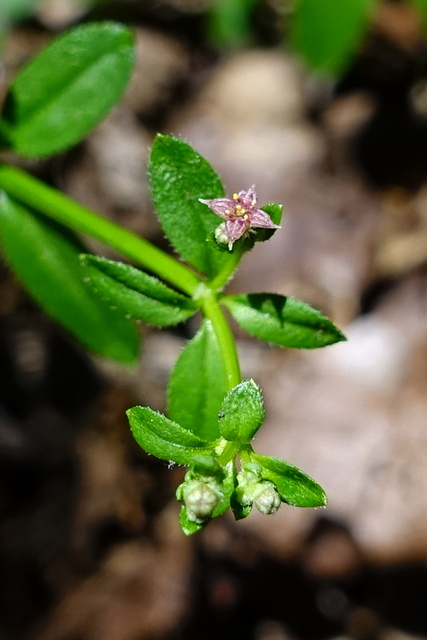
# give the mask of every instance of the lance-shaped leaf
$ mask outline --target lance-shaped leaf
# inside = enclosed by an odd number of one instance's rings
[[[208,449],[208,443],[202,440],[192,432],[161,414],[147,407],[136,406],[128,410],[127,414],[133,435],[138,444],[148,453],[162,459],[182,465],[189,465],[193,456],[199,454],[208,454],[212,452],[212,448]]]
[[[81,257],[84,277],[97,295],[111,306],[119,311],[125,316],[156,326],[172,326],[184,321],[196,312],[197,308],[191,299],[174,291],[158,279],[143,272],[129,265],[90,255],[83,255]]]
[[[260,389],[253,379],[244,381],[233,388],[225,397],[222,403],[219,415],[219,429],[221,434],[225,439],[242,443],[247,443],[252,439],[264,420],[265,413],[262,394]]]
[[[335,75],[341,72],[347,64],[359,45],[367,28],[373,7],[378,0],[347,0],[343,3],[337,4],[336,0],[296,0],[290,22],[290,39],[295,49],[314,70],[325,73]]]
[[[27,290],[44,309],[56,320],[66,328],[88,348],[102,355],[120,362],[131,364],[137,360],[139,348],[138,334],[133,323],[112,310],[104,303],[95,297],[83,281],[79,256],[86,249],[73,234],[63,227],[39,215],[13,200],[3,193],[0,200],[0,236],[7,260]]]
[[[192,431],[202,438],[212,441],[219,437],[218,419],[221,403],[227,391],[226,378],[222,357],[214,330],[210,321],[205,320],[197,334],[186,346],[182,352],[171,374],[168,389],[168,415],[173,419]]]
[[[262,479],[271,481],[275,485],[280,496],[283,501],[291,505],[299,507],[317,507],[327,505],[327,497],[321,486],[310,477],[293,465],[280,459],[273,457],[251,454],[251,459],[256,462],[262,467],[261,474]]]
[[[45,156],[60,152],[81,140],[107,113],[119,99],[130,77],[134,60],[134,44],[132,32],[121,24],[108,22],[83,25],[57,38],[22,70],[15,79],[7,94],[0,124],[0,137],[3,145],[21,154],[31,157]]]
[[[150,180],[156,212],[164,231],[175,250],[189,263],[193,265],[200,271],[210,277],[215,276],[230,256],[216,248],[215,244],[206,240],[220,224],[220,219],[203,204],[199,202],[199,198],[209,199],[223,196],[224,192],[220,179],[209,164],[201,156],[182,140],[162,135],[158,135],[152,148],[149,165]]]
[[[134,325],[92,295],[83,281],[79,259],[79,255],[86,249],[71,232],[16,202],[3,193],[0,200],[0,237],[4,252],[10,265],[29,292],[46,311],[91,350],[118,361],[131,364],[137,360],[139,339]]]
[[[311,349],[323,347],[346,339],[340,331],[332,322],[310,306],[296,299],[276,294],[264,293],[232,296],[224,296],[221,302],[228,308],[234,318],[242,328],[255,337],[270,343],[286,347]]]

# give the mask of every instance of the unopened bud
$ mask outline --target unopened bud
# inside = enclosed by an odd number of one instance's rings
[[[215,507],[219,504],[221,497],[220,491],[215,489],[212,485],[199,481],[195,481],[190,483],[184,490],[183,495],[184,502],[187,510],[187,516],[190,521],[200,524],[211,518]]]
[[[217,243],[220,244],[229,244],[229,236],[228,236],[225,223],[221,223],[221,224],[217,226],[214,232],[214,236]]]
[[[257,484],[253,494],[253,504],[262,514],[273,514],[277,512],[281,503],[281,499],[274,484],[268,481],[264,481]]]

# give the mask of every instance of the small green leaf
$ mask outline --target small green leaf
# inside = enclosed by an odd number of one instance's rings
[[[283,501],[291,505],[299,507],[318,507],[327,505],[327,496],[319,484],[295,466],[278,458],[251,454],[251,458],[262,467],[261,476],[264,480],[269,480],[275,485]]]
[[[290,24],[290,39],[294,48],[302,57],[310,67],[319,72],[336,75],[343,71],[360,44],[368,26],[373,7],[378,0],[350,0],[337,4],[336,0],[295,0],[293,13]]]
[[[218,461],[218,457],[214,455],[197,455],[192,457],[190,462],[191,472],[195,476],[208,476],[217,480],[218,481],[222,481],[224,477],[224,470]]]
[[[251,379],[241,383],[233,388],[226,396],[223,401],[219,415],[219,429],[222,436],[229,441],[235,441],[241,443],[247,443],[252,439],[264,420],[265,413],[262,394],[258,385]]]
[[[81,259],[83,266],[83,274],[93,289],[103,300],[126,316],[156,326],[172,326],[184,321],[196,312],[197,308],[191,299],[174,291],[159,280],[129,265],[90,255],[82,255]]]
[[[0,197],[0,236],[7,260],[28,291],[51,316],[65,327],[88,348],[106,357],[128,364],[134,363],[138,359],[139,345],[138,335],[133,323],[125,319],[96,298],[83,282],[79,256],[86,249],[73,234],[63,227],[41,216],[19,204],[3,193]]]
[[[138,444],[148,453],[164,460],[187,466],[191,463],[191,459],[194,455],[203,454],[210,454],[213,450],[208,448],[208,443],[202,440],[192,432],[161,414],[147,407],[136,406],[128,410],[127,414],[133,435]]]
[[[7,94],[0,123],[0,136],[4,145],[20,154],[32,157],[46,156],[62,151],[81,140],[108,112],[119,99],[125,88],[133,68],[134,58],[134,44],[132,32],[123,25],[111,22],[84,24],[57,38],[22,70],[15,79]]]
[[[213,441],[219,437],[218,419],[221,403],[227,391],[226,378],[221,352],[210,320],[205,320],[197,334],[186,346],[182,352],[171,374],[168,389],[168,414],[173,419],[205,440]]]
[[[186,536],[196,533],[202,529],[208,523],[202,523],[202,524],[191,521],[188,517],[187,512],[185,505],[182,505],[180,510],[179,517],[180,525],[183,532]]]
[[[224,296],[221,302],[228,308],[232,315],[241,327],[256,338],[285,347],[310,349],[323,347],[347,339],[333,323],[317,311],[308,305],[296,299],[276,294],[266,293],[264,294],[252,294],[233,296]]]
[[[216,275],[229,257],[229,254],[218,250],[213,243],[207,241],[208,237],[221,222],[220,218],[199,201],[199,198],[209,199],[223,196],[224,192],[220,179],[209,164],[201,156],[182,140],[158,134],[152,149],[149,164],[149,172],[155,209],[163,229],[175,250],[187,261],[209,277]]]

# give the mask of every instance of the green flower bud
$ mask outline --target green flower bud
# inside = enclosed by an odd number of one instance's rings
[[[268,481],[265,481],[258,483],[254,490],[253,501],[254,506],[262,513],[267,515],[276,513],[281,505],[281,499],[274,484]]]
[[[198,480],[194,480],[183,486],[182,496],[187,510],[187,516],[190,521],[200,524],[211,518],[215,508],[219,503],[222,497],[222,493],[219,488],[214,483],[210,483]]]

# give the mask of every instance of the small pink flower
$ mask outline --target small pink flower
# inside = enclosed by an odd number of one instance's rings
[[[208,206],[211,210],[226,222],[219,227],[220,232],[216,234],[217,239],[226,243],[228,242],[229,249],[232,250],[232,245],[248,231],[253,228],[260,228],[275,229],[280,228],[278,225],[274,224],[269,215],[260,209],[256,209],[257,201],[257,196],[253,187],[247,190],[243,190],[238,193],[233,194],[232,198],[199,199],[200,202]]]

